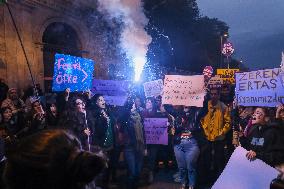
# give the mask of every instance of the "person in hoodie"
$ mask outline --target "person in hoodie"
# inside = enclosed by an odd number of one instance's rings
[[[283,134],[283,130],[280,125],[267,125],[267,114],[268,116],[267,110],[263,107],[256,108],[252,117],[252,130],[250,135],[246,138],[242,137],[240,139],[241,145],[248,150],[246,156],[249,160],[260,159],[266,163],[274,167],[275,166],[284,163],[284,149],[283,140],[281,135]]]

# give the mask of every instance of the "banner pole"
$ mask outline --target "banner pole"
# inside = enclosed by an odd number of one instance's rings
[[[12,20],[13,25],[16,31],[18,39],[19,39],[22,50],[23,50],[24,56],[25,57],[29,72],[30,76],[31,77],[33,86],[36,93],[36,96],[38,96],[38,90],[37,92],[36,87],[34,79],[31,71],[30,64],[28,60],[27,54],[23,44],[23,42],[19,33],[19,30],[18,29],[14,18],[9,5],[7,2],[8,1],[5,1],[5,5],[7,6],[9,14]]]

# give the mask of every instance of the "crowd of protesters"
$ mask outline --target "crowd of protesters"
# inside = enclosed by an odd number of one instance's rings
[[[15,88],[10,88],[1,80],[0,85],[0,103],[1,107],[0,126],[0,145],[1,173],[8,188],[76,188],[74,182],[80,187],[89,182],[96,176],[95,184],[103,188],[109,188],[109,183],[117,181],[117,172],[121,153],[127,169],[127,188],[138,188],[139,180],[143,168],[147,169],[149,185],[154,181],[158,160],[168,167],[176,162],[178,172],[174,175],[175,181],[180,182],[182,188],[196,188],[198,182],[214,182],[219,177],[235,147],[240,145],[248,150],[247,158],[251,160],[258,158],[270,165],[283,171],[284,155],[284,105],[273,108],[255,107],[246,107],[238,106],[235,102],[231,87],[215,88],[208,89],[202,108],[194,107],[165,105],[161,103],[161,96],[146,99],[141,95],[131,93],[123,107],[107,106],[103,96],[98,94],[92,95],[90,91],[83,93],[71,93],[69,89],[61,93],[43,93],[38,84],[35,88],[31,87],[22,93]],[[146,144],[144,125],[144,118],[168,118],[168,145]],[[84,162],[84,164],[68,167],[69,158]],[[56,166],[60,167],[55,175],[48,175]],[[93,152],[102,153],[104,158],[92,154]],[[39,170],[48,169],[47,173],[39,174]],[[103,170],[105,158],[108,165]],[[20,145],[14,145],[15,141],[20,141]],[[26,175],[21,178],[16,175]],[[57,163],[51,159],[56,158]],[[29,170],[25,174],[25,169]],[[57,180],[60,184],[56,185]]]

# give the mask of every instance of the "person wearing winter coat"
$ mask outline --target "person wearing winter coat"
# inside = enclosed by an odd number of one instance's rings
[[[66,110],[60,121],[59,126],[64,126],[62,127],[72,132],[80,141],[84,149],[89,150],[90,152],[91,144],[93,144],[92,139],[92,138],[94,131],[94,120],[91,112],[85,109],[85,103],[81,98],[77,97],[73,97],[75,98],[70,101],[71,105],[68,105],[72,108]]]
[[[266,119],[267,113],[266,109],[262,107],[259,107],[255,109],[252,120],[252,130],[249,136],[245,138],[243,137],[240,138],[240,141],[243,147],[245,147],[249,152],[245,155],[249,160],[260,159],[271,166],[275,166],[284,163],[284,156],[283,129],[281,125],[271,125],[267,124],[267,120]]]
[[[133,189],[137,188],[138,183],[140,174],[142,169],[144,153],[146,153],[146,146],[144,130],[143,122],[142,118],[137,109],[135,105],[134,100],[128,100],[120,117],[119,118],[118,122],[122,139],[121,139],[123,147],[124,156],[126,161],[128,173],[128,188]]]

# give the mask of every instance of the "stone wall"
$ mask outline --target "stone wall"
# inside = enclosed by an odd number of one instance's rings
[[[23,42],[27,54],[30,67],[36,83],[40,83],[43,87],[44,79],[42,41],[42,37],[45,30],[48,25],[55,22],[62,22],[71,26],[76,32],[80,42],[79,43],[80,50],[84,52],[82,56],[86,58],[90,58],[94,60],[98,66],[95,66],[96,74],[99,78],[104,78],[106,74],[107,65],[104,65],[103,60],[98,52],[96,52],[97,46],[101,44],[96,39],[95,34],[91,33],[81,19],[80,16],[73,13],[72,4],[75,1],[67,0],[23,0],[21,1],[13,0],[8,1],[13,14]],[[1,4],[0,9],[0,78],[4,78],[10,87],[24,88],[31,84],[32,84],[26,60],[11,19],[7,7]],[[92,0],[88,0],[84,4],[87,2],[92,3]]]

